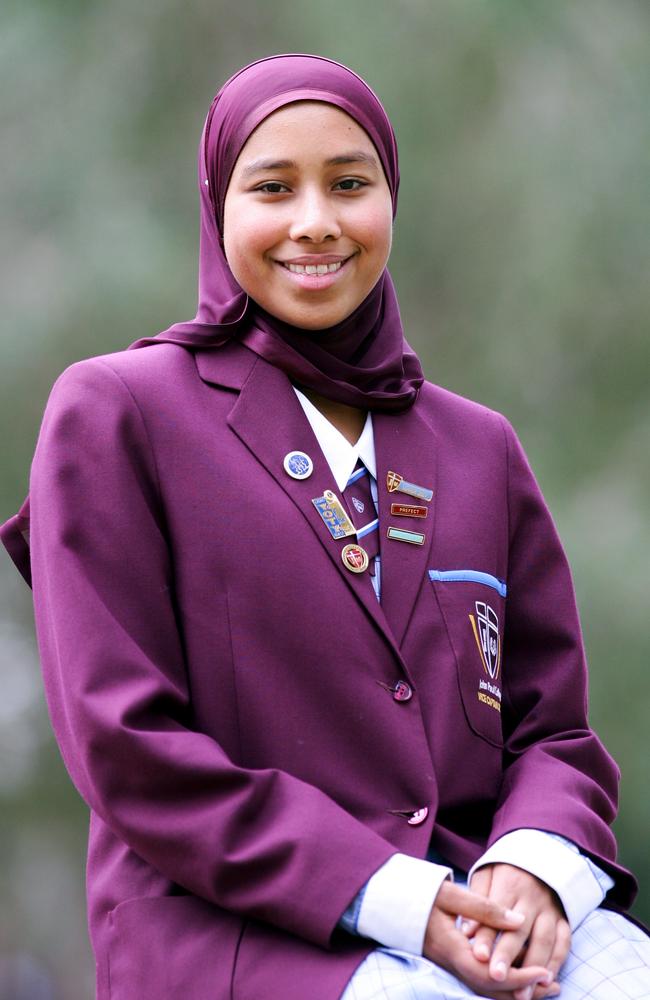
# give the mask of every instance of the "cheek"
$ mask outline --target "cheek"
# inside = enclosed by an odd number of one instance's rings
[[[390,251],[392,239],[392,214],[390,204],[387,209],[385,204],[378,204],[369,210],[367,209],[357,221],[356,232],[358,240],[371,252],[373,257],[387,259]]]
[[[255,273],[264,262],[264,254],[274,243],[274,229],[271,218],[249,210],[248,206],[235,202],[226,205],[224,212],[224,252],[232,272],[237,278],[239,273]]]

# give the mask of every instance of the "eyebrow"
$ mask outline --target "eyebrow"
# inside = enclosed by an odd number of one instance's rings
[[[247,178],[259,172],[273,170],[279,170],[296,168],[297,164],[291,160],[258,159],[247,165],[242,171],[242,178]],[[328,159],[323,163],[327,166],[342,165],[356,163],[364,163],[378,169],[378,163],[374,156],[361,150],[355,150]]]

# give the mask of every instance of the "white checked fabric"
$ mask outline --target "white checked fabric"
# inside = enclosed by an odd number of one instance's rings
[[[642,930],[619,914],[601,909],[593,911],[573,933],[571,951],[559,974],[558,980],[561,986],[560,1000],[650,1000],[650,938]],[[475,994],[452,975],[427,959],[394,949],[378,948],[369,954],[356,971],[342,995],[341,1000],[486,1000],[483,996]]]

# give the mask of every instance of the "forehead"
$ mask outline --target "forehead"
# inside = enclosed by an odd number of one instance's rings
[[[291,149],[293,156],[329,152],[335,146],[347,146],[362,150],[379,161],[379,157],[372,141],[366,132],[353,118],[340,108],[324,102],[310,101],[301,101],[286,105],[274,111],[258,125],[246,141],[238,157],[237,167],[250,158],[277,151]]]

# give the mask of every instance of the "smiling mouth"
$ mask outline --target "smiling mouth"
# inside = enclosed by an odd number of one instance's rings
[[[281,262],[283,267],[296,274],[311,275],[316,275],[320,276],[339,271],[348,261],[350,258],[344,260],[326,264],[297,264]]]

